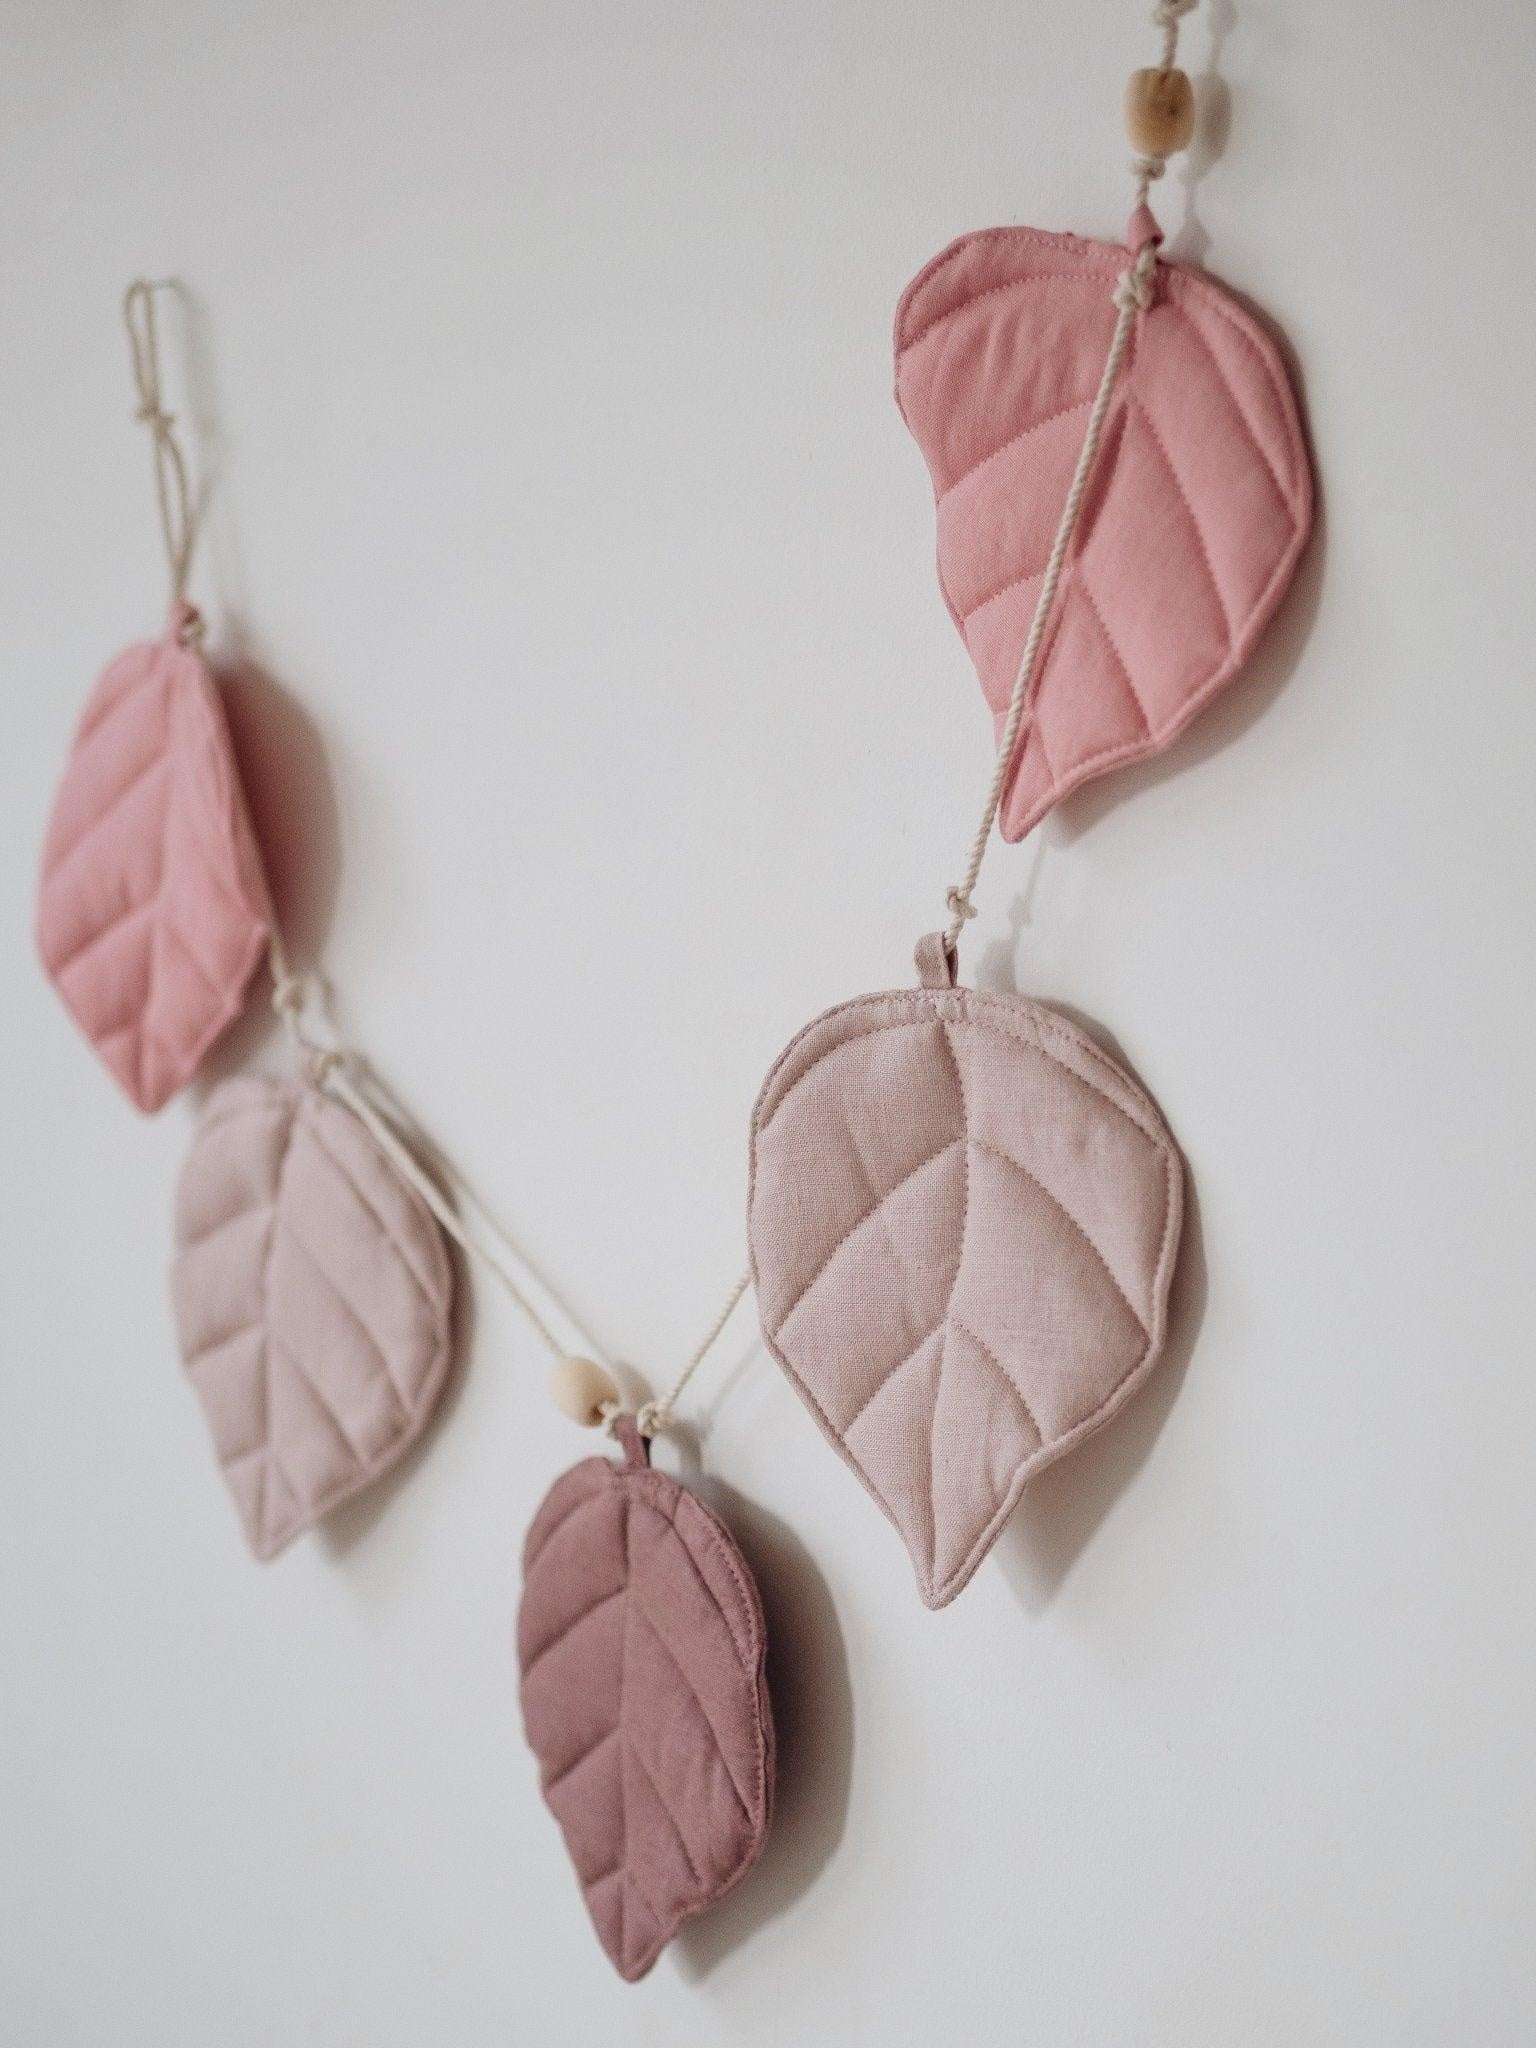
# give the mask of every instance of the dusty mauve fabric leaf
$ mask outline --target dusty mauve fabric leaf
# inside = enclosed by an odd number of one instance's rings
[[[128,648],[106,668],[81,717],[47,830],[39,895],[36,936],[42,961],[73,1018],[138,1108],[154,1112],[189,1080],[209,1046],[237,1015],[268,936],[267,893],[218,693],[200,653],[178,637],[192,611],[181,606],[159,642]]]
[[[217,1455],[252,1550],[263,1561],[395,1464],[425,1428],[443,1388],[451,1357],[452,1271],[438,1225],[353,1114],[323,1090],[244,1077],[222,1085],[209,1099],[178,1186],[172,1294],[183,1359],[206,1414]]]
[[[761,1849],[770,1822],[774,1769],[773,1723],[764,1674],[765,1632],[756,1584],[725,1527],[690,1492],[649,1466],[631,1417],[619,1424],[626,1462],[591,1457],[561,1475],[528,1530],[517,1638],[526,1737],[540,1764],[543,1794],[560,1825],[599,1941],[624,1980],[642,1978],[683,1921],[710,1908],[744,1876]]]
[[[1069,1021],[1030,999],[943,986],[865,996],[824,1014],[793,1040],[766,1080],[753,1119],[749,1241],[765,1340],[825,1433],[905,1539],[925,1604],[942,1607],[964,1587],[1016,1504],[1029,1477],[1106,1419],[1145,1377],[1161,1351],[1182,1211],[1182,1162],[1154,1104]]]
[[[1281,357],[1266,333],[1229,291],[1184,265],[1158,265],[1153,306],[1138,316],[1041,656],[1035,711],[1012,767],[1000,816],[1005,837],[1017,841],[1068,792],[1093,776],[1164,749],[1245,663],[1289,583],[1312,522],[1311,478],[1294,396]],[[897,400],[930,468],[936,498],[940,586],[978,672],[999,733],[1117,315],[1111,293],[1130,256],[1122,247],[1015,226],[968,235],[943,252],[908,286],[895,319]]]

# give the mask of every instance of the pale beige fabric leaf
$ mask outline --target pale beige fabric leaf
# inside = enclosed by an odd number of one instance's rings
[[[869,995],[821,1016],[793,1041],[768,1077],[754,1113],[749,1235],[760,1314],[767,1343],[826,1434],[905,1539],[925,1603],[941,1607],[962,1589],[1002,1528],[1029,1477],[1109,1416],[1149,1371],[1162,1347],[1182,1212],[1182,1161],[1152,1101],[1073,1024],[1033,1000],[947,987]]]
[[[451,1363],[451,1267],[438,1225],[353,1114],[323,1090],[248,1078],[226,1083],[210,1097],[178,1187],[172,1293],[183,1359],[206,1414],[217,1455],[252,1549],[263,1560],[393,1466],[427,1425]]]

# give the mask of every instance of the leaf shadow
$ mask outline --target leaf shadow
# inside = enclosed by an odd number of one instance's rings
[[[338,809],[324,742],[313,719],[295,696],[241,650],[243,635],[235,628],[235,653],[211,662],[227,718],[242,785],[280,933],[295,965],[306,966],[320,957],[329,929],[340,881],[340,838]],[[205,1089],[242,1068],[275,1025],[258,982],[238,1019],[213,1048],[199,1077]]]
[[[733,1951],[789,1909],[810,1887],[842,1841],[850,1793],[854,1728],[852,1694],[843,1632],[829,1588],[808,1550],[784,1521],[716,1479],[698,1476],[696,1447],[680,1432],[679,1449],[691,1486],[729,1528],[752,1572],[762,1599],[768,1644],[767,1675],[775,1729],[776,1757],[773,1821],[759,1860],[739,1886],[709,1912],[682,1928],[672,1947],[681,1973],[689,1982],[699,1983]]]
[[[1209,35],[1206,62],[1193,76],[1198,118],[1193,142],[1182,161],[1178,180],[1184,204],[1184,219],[1167,244],[1168,255],[1195,266],[1203,264],[1212,240],[1198,214],[1198,192],[1203,180],[1225,152],[1232,126],[1232,90],[1220,71],[1225,45],[1238,20],[1234,0],[1211,0],[1208,11]]]
[[[297,698],[243,650],[243,635],[235,628],[235,653],[214,665],[247,800],[279,924],[290,952],[297,962],[318,958],[328,935],[340,879],[340,834],[337,803],[324,740],[312,716]]]

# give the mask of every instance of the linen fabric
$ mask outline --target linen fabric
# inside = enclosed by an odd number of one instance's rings
[[[1162,1350],[1182,1213],[1182,1162],[1153,1101],[1073,1023],[1033,1000],[948,986],[937,937],[920,949],[934,986],[864,996],[825,1013],[794,1038],[765,1080],[752,1121],[749,1246],[765,1341],[826,1436],[904,1538],[925,1604],[942,1607],[963,1588],[1007,1521],[1029,1478],[1105,1421],[1146,1377]]]
[[[1312,523],[1311,479],[1295,398],[1279,352],[1257,321],[1230,293],[1192,268],[1159,261],[1152,274],[1153,303],[1138,314],[1038,660],[1034,701],[1005,784],[1000,817],[1004,837],[1015,841],[1085,780],[1164,749],[1241,669],[1289,584]],[[896,396],[933,478],[940,587],[978,673],[1000,739],[1019,663],[1118,314],[1113,293],[1134,252],[1113,245],[1016,226],[966,235],[930,262],[903,294],[895,324]],[[1132,239],[1157,239],[1156,223],[1143,209]]]
[[[269,935],[268,894],[217,689],[200,652],[181,637],[196,613],[179,605],[160,641],[128,648],[108,666],[84,709],[51,814],[43,854],[36,929],[40,958],[69,1011],[110,1072],[140,1110],[154,1112],[189,1081],[209,1047],[237,1016]]]
[[[218,1460],[252,1551],[264,1561],[397,1463],[426,1427],[442,1392],[451,1360],[452,1272],[439,1226],[354,1114],[322,1089],[252,1078],[229,1081],[210,1096],[178,1186],[171,1291],[183,1360],[206,1417]]]
[[[650,1466],[632,1416],[619,1422],[624,1463],[595,1456],[557,1479],[528,1529],[517,1637],[524,1730],[540,1765],[543,1795],[560,1825],[598,1939],[623,1979],[642,1978],[684,1920],[709,1908],[742,1879],[761,1850],[771,1819],[775,1753],[773,1722],[765,1675],[766,1631],[752,1575],[726,1528],[692,1493]]]

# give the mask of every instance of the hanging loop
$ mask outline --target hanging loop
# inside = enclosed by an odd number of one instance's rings
[[[175,415],[164,406],[154,294],[172,287],[166,282],[135,279],[124,293],[123,311],[138,402],[134,418],[151,432],[156,500],[170,578],[170,601],[176,637],[189,641],[200,636],[201,623],[194,610],[189,618],[181,617],[196,537],[196,518],[185,460],[176,430]]]
[[[920,939],[915,950],[914,959],[921,987],[940,990],[955,987],[957,980],[958,963],[956,950],[943,932],[934,932]]]

